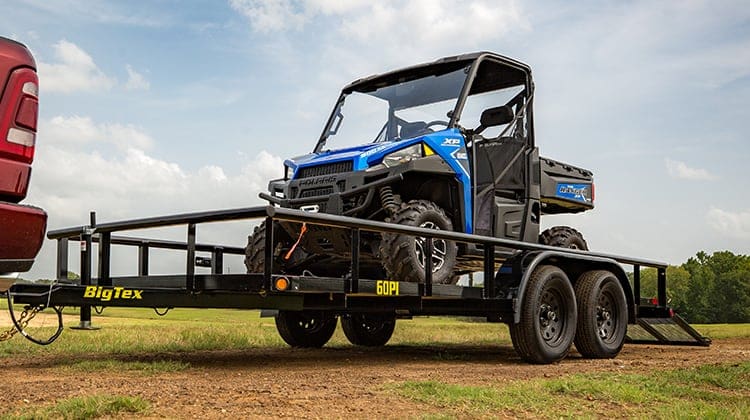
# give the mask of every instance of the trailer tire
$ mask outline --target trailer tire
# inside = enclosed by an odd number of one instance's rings
[[[574,291],[566,274],[559,267],[548,265],[542,265],[535,268],[528,282],[520,307],[520,323],[510,323],[509,329],[514,348],[521,358],[531,363],[544,364],[556,362],[567,356],[575,336],[577,312]]]
[[[544,231],[539,237],[539,243],[543,245],[553,246],[581,250],[589,250],[588,246],[582,234],[574,228],[566,226],[556,226]]]
[[[578,324],[574,342],[577,350],[583,357],[601,359],[617,357],[623,346],[627,330],[628,310],[625,294],[617,277],[609,271],[599,270],[584,273],[577,281],[575,289],[578,308]]]
[[[421,283],[425,282],[424,256],[420,257],[420,250],[423,250],[423,240],[408,235],[390,234],[385,233],[381,242],[380,251],[383,265],[389,278],[394,280]],[[391,223],[417,227],[424,227],[442,230],[453,231],[453,226],[443,209],[433,202],[425,200],[413,200],[406,203],[402,203],[400,207],[390,219]],[[438,239],[433,241],[433,265],[432,282],[436,284],[455,284],[459,278],[453,272],[456,263],[457,249],[456,242]]]
[[[326,344],[332,336],[336,328],[336,316],[320,311],[288,311],[280,310],[275,319],[276,327],[283,340],[292,347],[309,348],[319,348]]]
[[[341,317],[341,324],[345,335],[351,344],[362,346],[377,347],[385,345],[390,339],[394,331],[396,322],[394,314],[360,313],[352,313]]]

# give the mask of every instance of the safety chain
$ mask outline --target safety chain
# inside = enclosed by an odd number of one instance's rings
[[[37,314],[42,309],[39,307],[29,307],[25,307],[18,320],[18,325],[20,325],[22,330],[26,328],[28,324]],[[10,329],[0,334],[0,342],[6,341],[10,339],[19,332],[19,329],[14,326],[13,325]]]

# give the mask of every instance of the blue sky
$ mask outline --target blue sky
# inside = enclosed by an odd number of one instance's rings
[[[102,220],[261,204],[256,193],[265,189],[267,180],[281,175],[281,159],[310,151],[341,86],[359,77],[444,56],[479,50],[495,51],[531,64],[536,81],[535,114],[537,141],[542,155],[591,169],[597,178],[597,209],[584,215],[549,217],[544,225],[569,224],[582,231],[593,249],[680,263],[699,250],[750,253],[750,191],[746,166],[750,160],[750,8],[742,1],[707,2],[597,1],[562,2],[505,0],[456,2],[423,0],[407,2],[258,0],[121,2],[64,0],[4,2],[0,9],[0,34],[24,42],[34,51],[39,67],[41,90],[40,130],[31,193],[26,202],[42,206],[50,213],[50,228],[86,223],[89,210],[96,210]],[[243,245],[250,226],[238,224],[198,232],[202,240]],[[47,276],[53,272],[53,246],[46,244],[32,275]],[[165,233],[178,239],[185,234],[180,231]]]

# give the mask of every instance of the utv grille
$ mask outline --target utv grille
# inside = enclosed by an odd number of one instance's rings
[[[323,196],[331,195],[333,193],[333,189],[332,185],[327,187],[316,188],[304,190],[301,193],[299,198],[303,198]]]
[[[321,176],[326,175],[330,175],[347,172],[351,172],[353,169],[353,161],[343,161],[328,164],[301,168],[298,170],[297,179]]]

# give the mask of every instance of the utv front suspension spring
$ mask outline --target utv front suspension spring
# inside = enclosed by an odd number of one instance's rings
[[[387,186],[380,188],[379,193],[382,205],[385,210],[391,215],[398,211],[400,200],[393,192],[391,186]]]

